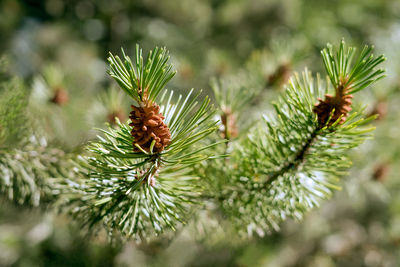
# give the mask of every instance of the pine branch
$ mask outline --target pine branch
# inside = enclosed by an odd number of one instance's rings
[[[348,93],[352,94],[361,90],[373,83],[385,77],[383,69],[374,69],[385,60],[385,57],[382,55],[375,58],[372,53],[373,47],[364,46],[354,65],[352,63],[355,51],[355,48],[351,47],[347,48],[343,39],[335,56],[333,52],[333,48],[330,44],[323,50],[321,52],[325,68],[334,88],[342,87],[348,89]]]
[[[224,211],[235,224],[240,231],[250,235],[254,232],[261,236],[273,229],[277,230],[281,221],[289,217],[300,219],[307,210],[319,205],[320,201],[329,197],[334,189],[338,189],[338,178],[345,174],[351,163],[347,152],[369,138],[373,128],[362,126],[375,118],[362,119],[362,111],[349,113],[349,109],[338,115],[335,111],[335,107],[341,108],[349,103],[344,101],[334,106],[329,105],[321,106],[317,113],[314,105],[315,99],[332,88],[337,92],[342,87],[340,100],[349,93],[359,91],[362,85],[376,81],[382,77],[382,70],[376,71],[371,67],[385,58],[381,57],[374,58],[365,54],[365,50],[354,65],[350,65],[352,53],[345,53],[343,41],[336,58],[329,58],[327,69],[336,69],[329,73],[331,84],[323,85],[319,79],[314,83],[311,74],[306,71],[301,78],[297,74],[292,77],[285,93],[274,106],[276,114],[275,119],[265,119],[265,126],[257,125],[249,136],[236,145],[231,157],[230,168],[226,168],[229,179],[221,179],[215,188],[214,197],[219,200]],[[321,111],[327,114],[326,119],[320,120]],[[355,72],[357,79],[350,78]],[[369,59],[364,61],[365,56]]]
[[[48,147],[44,140],[39,140],[32,136],[28,144],[18,149],[8,149],[0,151],[0,193],[4,195],[7,199],[19,204],[24,204],[34,206],[56,199],[59,193],[57,184],[61,177],[70,177],[71,166],[68,161],[68,156],[62,151],[58,149]]]
[[[68,160],[68,156],[62,151],[56,148],[49,147],[46,140],[35,136],[32,129],[30,111],[27,107],[29,94],[25,88],[23,82],[19,79],[10,75],[3,75],[4,80],[0,80],[0,193],[7,199],[19,204],[37,206],[44,201],[48,201],[53,200],[58,193],[56,183],[62,177],[68,177],[70,170]]]
[[[264,85],[264,80],[258,78],[258,72],[256,76],[252,71],[241,71],[232,75],[227,75],[218,79],[212,79],[210,84],[213,91],[218,108],[221,123],[220,132],[221,137],[229,141],[237,138],[242,134],[246,134],[249,127],[257,119],[249,120],[253,116],[249,116],[249,108],[254,105],[254,99],[259,98]]]
[[[27,93],[23,85],[22,81],[15,77],[13,77],[4,81],[0,82],[0,149],[6,147],[12,147],[19,144],[27,137],[28,131],[28,118],[26,108],[28,102],[27,99]]]
[[[299,149],[294,158],[295,159],[285,162],[284,164],[280,169],[272,174],[269,174],[267,179],[265,183],[263,185],[264,188],[268,189],[274,181],[286,173],[293,169],[293,170],[297,170],[301,164],[305,162],[307,154],[308,153],[310,148],[316,140],[319,133],[319,129],[314,129],[309,138],[305,140],[304,145]]]
[[[172,77],[171,68],[168,64],[165,49],[156,49],[150,53],[147,62],[142,61],[141,50],[137,49],[136,70],[125,55],[125,65],[116,56],[110,59],[111,74],[117,81],[123,90],[135,100],[140,107],[133,106],[129,123],[122,123],[116,120],[116,126],[102,131],[103,135],[87,146],[89,154],[80,160],[78,167],[82,179],[66,181],[63,200],[70,213],[90,228],[103,224],[110,234],[117,233],[127,238],[132,237],[139,240],[148,239],[168,229],[175,229],[185,222],[195,203],[199,202],[200,188],[192,169],[196,163],[214,157],[208,150],[219,143],[201,144],[204,138],[217,130],[217,123],[212,119],[214,112],[208,97],[198,104],[200,92],[193,97],[193,89],[184,99],[181,95],[174,101],[173,92],[164,91],[157,102],[163,104],[159,106],[155,101],[166,82]],[[169,134],[168,142],[161,149],[157,149],[157,138],[161,130]],[[140,141],[143,136],[147,136],[146,143]]]

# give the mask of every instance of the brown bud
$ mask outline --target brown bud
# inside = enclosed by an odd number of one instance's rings
[[[192,78],[194,74],[193,70],[191,66],[192,65],[186,64],[182,65],[179,72],[182,78],[186,80],[188,80],[192,79]]]
[[[388,111],[388,106],[386,101],[384,100],[379,100],[375,105],[373,109],[370,113],[369,115],[371,116],[374,115],[378,115],[377,120],[381,120],[384,119]]]
[[[61,106],[65,104],[69,101],[69,97],[68,93],[65,89],[61,87],[57,87],[54,92],[54,96],[53,97],[50,101],[53,103],[58,105]]]
[[[276,85],[280,87],[281,86],[287,82],[290,77],[291,69],[290,64],[286,63],[284,63],[277,68],[275,72],[271,74],[268,78],[268,85],[271,86]]]
[[[125,112],[119,109],[119,110],[112,111],[112,112],[107,115],[107,121],[112,125],[116,125],[116,119],[117,117],[120,121],[124,121],[126,118]]]
[[[221,121],[224,126],[224,130],[221,133],[222,137],[226,139],[230,139],[234,138],[238,136],[238,128],[236,124],[236,118],[235,116],[230,109],[226,109],[221,116]]]
[[[374,171],[372,177],[375,181],[379,181],[381,182],[385,180],[389,172],[390,167],[389,164],[385,163],[380,163],[375,166]]]

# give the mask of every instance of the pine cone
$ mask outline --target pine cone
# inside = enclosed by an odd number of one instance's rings
[[[236,119],[234,115],[230,109],[226,109],[222,115],[221,116],[221,121],[224,126],[224,130],[221,132],[222,138],[228,139],[235,138],[238,136],[238,128],[236,124]]]
[[[120,122],[121,121],[125,121],[126,117],[124,110],[118,109],[111,112],[107,115],[107,121],[112,125],[116,125],[116,118],[118,118]]]
[[[326,93],[325,97],[325,101],[318,97],[319,103],[314,106],[313,112],[317,114],[319,123],[321,127],[326,124],[334,108],[335,109],[334,113],[331,119],[327,125],[330,126],[339,119],[340,115],[342,117],[339,123],[340,124],[344,123],[347,117],[348,117],[348,113],[352,110],[351,105],[353,96],[345,94],[333,96]]]
[[[379,181],[382,182],[386,179],[388,175],[390,170],[390,166],[389,164],[384,162],[385,163],[380,163],[375,166],[374,169],[372,177],[375,181]]]
[[[382,120],[386,117],[388,110],[388,105],[386,101],[384,100],[379,100],[375,105],[373,109],[369,114],[368,116],[377,115],[378,115],[377,119],[375,120]]]
[[[273,85],[281,86],[285,84],[289,79],[290,78],[291,68],[289,63],[284,63],[277,68],[275,72],[271,74],[268,78],[267,86],[275,86]]]
[[[69,97],[68,93],[65,89],[61,87],[57,87],[55,90],[54,95],[50,101],[55,104],[56,104],[60,106],[64,105],[69,102]]]
[[[160,112],[160,107],[154,103],[152,106],[138,107],[132,105],[133,112],[131,110],[130,116],[132,129],[131,134],[133,138],[133,148],[135,152],[141,151],[134,145],[137,144],[143,149],[148,152],[150,152],[150,147],[153,140],[156,141],[152,152],[159,152],[163,151],[165,147],[169,144],[171,139],[171,135],[168,126],[164,122],[164,116]]]

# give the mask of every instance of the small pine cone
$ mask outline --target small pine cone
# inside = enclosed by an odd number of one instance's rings
[[[270,86],[275,86],[273,85],[281,86],[283,85],[288,81],[290,77],[291,69],[290,64],[286,63],[283,63],[285,64],[280,65],[275,72],[270,75],[267,79],[268,79],[267,85]]]
[[[116,125],[116,119],[117,117],[119,121],[125,121],[126,117],[126,115],[124,111],[120,109],[113,111],[108,114],[107,117],[107,121],[112,125]]]
[[[376,115],[378,115],[377,120],[383,120],[386,116],[388,112],[388,105],[386,101],[384,100],[380,100],[380,101],[376,103],[373,109],[369,114],[369,116]]]
[[[339,119],[340,115],[342,117],[339,123],[340,124],[344,123],[347,117],[348,117],[348,113],[352,110],[351,105],[353,96],[351,95],[334,96],[327,94],[325,96],[325,101],[318,97],[319,103],[314,106],[313,112],[317,114],[319,123],[321,127],[326,124],[330,116],[333,109],[335,109],[334,113],[331,119],[327,125],[330,126]]]
[[[132,129],[131,134],[134,139],[133,144],[133,148],[135,152],[141,151],[134,145],[137,144],[143,149],[148,152],[150,152],[150,147],[153,140],[156,141],[152,152],[161,152],[169,144],[171,139],[171,135],[168,126],[164,122],[164,116],[160,112],[160,106],[153,104],[155,105],[142,107],[131,106],[133,110],[130,114],[130,117]]]
[[[390,169],[390,167],[388,163],[378,163],[374,168],[373,174],[372,177],[375,181],[378,181],[383,182],[387,177],[389,173]]]
[[[61,87],[57,87],[54,92],[54,94],[51,100],[50,100],[51,102],[60,106],[64,105],[69,102],[69,97],[68,93],[65,89]]]
[[[224,130],[221,132],[222,138],[228,139],[235,138],[238,136],[238,128],[236,124],[236,119],[234,115],[230,109],[228,109],[224,111],[224,112],[221,116],[221,121],[224,126]]]

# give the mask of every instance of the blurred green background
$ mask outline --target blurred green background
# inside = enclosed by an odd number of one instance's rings
[[[388,59],[386,65],[388,77],[373,88],[359,94],[360,103],[368,104],[367,113],[381,115],[376,122],[375,138],[353,152],[354,165],[349,176],[344,179],[342,191],[336,193],[332,200],[324,202],[321,208],[307,215],[302,223],[287,221],[279,233],[249,241],[239,242],[225,234],[199,240],[190,226],[177,233],[174,238],[143,246],[130,242],[126,244],[109,244],[105,236],[87,237],[69,218],[46,213],[44,209],[23,207],[0,200],[0,266],[400,266],[400,182],[398,177],[400,157],[400,93],[399,89],[400,57],[400,1],[394,0],[171,0],[142,0],[138,1],[118,0],[68,0],[27,1],[1,0],[0,5],[0,55],[6,55],[13,72],[22,77],[32,93],[31,105],[38,114],[45,135],[69,152],[95,136],[92,127],[101,127],[115,115],[126,119],[129,105],[128,101],[109,89],[114,84],[106,73],[108,52],[119,53],[121,46],[131,55],[137,42],[147,51],[155,46],[166,46],[170,51],[172,61],[178,73],[168,87],[181,92],[196,88],[211,94],[209,83],[211,78],[233,75],[257,58],[261,59],[258,70],[265,78],[265,87],[269,88],[268,101],[274,100],[279,93],[289,74],[306,68],[324,73],[318,52],[329,42],[336,44],[343,38],[349,43],[358,47],[367,44],[375,45],[376,53],[383,53]]]

